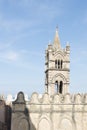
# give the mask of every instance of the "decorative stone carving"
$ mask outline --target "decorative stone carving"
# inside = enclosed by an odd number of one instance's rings
[[[71,103],[71,96],[68,92],[66,95],[65,93],[64,99],[64,103],[69,104],[67,103]]]
[[[34,92],[31,97],[30,102],[31,106],[30,104],[30,112],[32,112],[39,111],[40,107],[40,105],[38,104],[40,104],[38,96],[38,94]]]
[[[49,104],[50,103],[50,99],[48,94],[46,92],[43,96],[42,100],[43,104]]]
[[[60,98],[59,94],[55,94],[57,95],[54,95],[54,104],[57,104],[61,102],[60,99]]]
[[[39,103],[38,96],[39,95],[35,92],[34,92],[31,97],[30,102],[31,103],[36,103],[34,104]]]
[[[82,98],[81,94],[77,93],[79,94],[76,94],[75,99],[75,103],[80,104],[82,102]]]

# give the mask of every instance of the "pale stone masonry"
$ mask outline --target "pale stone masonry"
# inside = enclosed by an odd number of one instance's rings
[[[22,92],[18,93],[17,99],[14,102],[11,95],[9,95],[6,101],[7,105],[11,106],[12,110],[11,123],[11,130],[87,130],[87,94],[74,94],[74,95],[69,93],[70,75],[70,46],[68,45],[67,44],[65,49],[62,49],[60,42],[58,33],[58,29],[57,28],[53,44],[48,45],[48,47],[45,54],[46,61],[45,62],[46,69],[45,70],[45,93],[42,95],[37,94],[36,92],[32,94],[31,98],[29,100],[27,94],[24,99],[24,96]]]
[[[68,93],[63,95],[64,94],[55,94],[52,96],[48,96],[50,95],[46,93],[41,96],[43,97],[40,97],[36,92],[34,93],[33,93],[29,101],[29,98],[28,101],[24,101],[24,103],[21,101],[20,101],[16,103],[17,104],[14,108],[14,104],[14,101],[12,106],[11,103],[12,98],[10,101],[8,105],[11,105],[13,113],[12,111],[12,113],[11,130],[24,130],[25,127],[25,130],[87,130],[87,94],[79,94],[72,95]],[[24,114],[25,108],[26,107],[28,113],[26,114]],[[28,123],[30,127],[28,128]],[[16,111],[16,115],[15,113],[14,111]],[[23,113],[20,112],[22,111]],[[27,116],[28,114],[28,118]]]
[[[34,126],[35,126],[36,130],[69,130],[87,130],[87,94],[83,95],[78,94],[74,95],[71,95],[68,93],[64,95],[58,94],[53,95],[55,96],[49,97],[49,94],[45,94],[41,97],[43,98],[39,98],[39,95],[37,93],[33,93],[31,98],[30,102],[26,102],[26,104],[30,114],[30,119]],[[32,130],[32,124],[31,126],[31,130]]]
[[[59,93],[64,94],[68,92],[69,90],[69,85],[70,81],[69,76],[70,78],[69,74],[70,70],[70,46],[68,45],[67,44],[65,49],[62,49],[59,38],[58,31],[56,28],[56,32],[53,44],[49,44],[45,54],[46,55],[45,58],[46,59],[45,64],[46,68],[45,73],[46,74],[45,79],[45,84],[46,92],[50,94],[48,95],[54,95],[52,94]]]

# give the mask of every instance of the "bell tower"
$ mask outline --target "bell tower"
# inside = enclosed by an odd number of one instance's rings
[[[56,28],[56,31],[54,39],[53,44],[49,44],[48,47],[45,52],[45,69],[46,67],[45,72],[45,92],[46,92],[50,95],[54,95],[56,93],[64,94],[69,92],[70,76],[69,77],[70,69],[70,46],[67,44],[65,48],[66,49],[62,49],[60,42],[59,36],[58,33],[58,28]]]

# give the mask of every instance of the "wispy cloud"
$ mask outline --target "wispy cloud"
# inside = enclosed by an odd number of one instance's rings
[[[32,23],[33,22],[22,20],[24,19],[17,20],[19,19],[15,20],[9,19],[10,20],[2,19],[0,21],[0,25],[1,29],[3,29],[9,32],[14,31],[21,31],[26,28],[29,27],[27,28],[31,27]]]
[[[19,54],[17,52],[11,51],[6,51],[8,52],[4,52],[0,53],[0,57],[2,60],[11,61],[17,61],[19,58]]]
[[[0,49],[1,51],[11,46],[11,44],[9,43],[0,43]]]
[[[41,22],[41,24],[45,22],[47,23],[48,21],[48,23],[54,20],[54,18],[55,18],[61,15],[63,11],[64,10],[60,8],[62,7],[58,5],[62,5],[60,1],[55,3],[57,3],[57,5],[53,4],[53,2],[47,1],[49,2],[45,1],[46,2],[31,0],[21,0],[17,1],[9,0],[9,3],[12,3],[12,5],[7,4],[10,6],[11,6],[11,10],[7,11],[8,12],[2,11],[0,11],[0,24],[1,28],[3,28],[9,31],[12,30],[16,30],[16,31],[29,27],[34,26],[38,24],[38,26]],[[15,14],[12,10],[12,6],[15,10],[15,7],[18,11],[18,12],[16,11],[17,14]],[[22,15],[22,13],[24,14],[19,17],[18,17],[21,12]],[[21,5],[22,6],[19,11],[19,5]],[[9,16],[9,11],[11,11],[10,14],[12,16]],[[26,7],[27,5],[29,7]],[[25,4],[26,6],[24,6]]]
[[[20,55],[21,54],[17,51],[13,49],[12,50],[13,43],[11,42],[7,43],[9,42],[5,43],[7,42],[1,42],[0,45],[0,61],[11,61],[9,62],[17,61],[19,59]]]

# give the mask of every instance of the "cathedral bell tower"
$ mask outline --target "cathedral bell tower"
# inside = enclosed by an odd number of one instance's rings
[[[70,79],[69,72],[70,74],[70,46],[67,44],[65,49],[62,49],[60,42],[59,36],[58,33],[58,28],[56,28],[56,32],[53,44],[49,44],[47,50],[46,48],[45,57],[45,69],[46,67],[45,72],[45,92],[46,92],[50,95],[55,95],[53,94],[58,93],[63,94],[68,93],[69,89]]]

